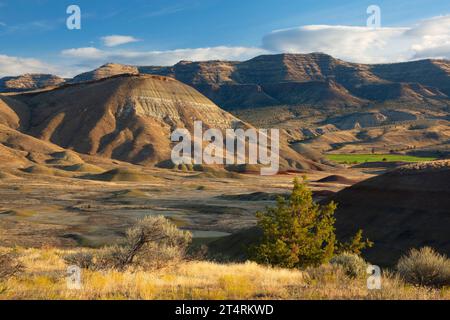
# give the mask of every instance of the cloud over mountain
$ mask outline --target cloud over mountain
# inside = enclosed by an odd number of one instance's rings
[[[161,51],[142,51],[120,50],[104,50],[93,47],[76,48],[68,49],[61,52],[63,56],[78,60],[86,64],[92,63],[92,67],[96,67],[101,60],[102,62],[113,61],[119,63],[137,65],[171,65],[176,63],[181,60],[193,60],[197,61],[208,60],[245,60],[261,54],[268,53],[264,49],[252,47],[237,47],[217,46],[219,47],[201,48],[192,48]]]
[[[15,76],[26,73],[43,73],[54,72],[55,70],[53,67],[37,59],[29,58],[24,58],[12,56],[4,55],[0,55],[0,77],[7,76]]]
[[[116,35],[109,35],[111,36],[106,36],[101,38],[102,41],[105,46],[110,47],[120,46],[121,45],[140,41],[140,40],[132,36]]]
[[[273,52],[301,53],[316,52],[323,52],[348,61],[363,63],[380,63],[404,61],[423,58],[450,58],[450,15],[446,15],[424,20],[409,28],[382,28],[375,30],[366,27],[321,25],[311,25],[274,31],[263,38],[263,48]]]

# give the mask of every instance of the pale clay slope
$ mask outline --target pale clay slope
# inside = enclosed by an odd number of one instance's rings
[[[24,108],[31,112],[26,122],[20,117],[12,119],[13,128],[18,129],[18,121],[27,125],[21,130],[40,139],[83,154],[94,155],[144,165],[157,165],[170,159],[173,144],[170,140],[170,134],[176,128],[186,128],[192,132],[195,120],[202,121],[205,130],[209,128],[227,129],[240,127],[248,128],[251,127],[217,106],[194,89],[175,80],[167,77],[145,75],[121,75],[109,78],[82,84],[68,85],[52,90],[12,96],[8,96],[9,101],[5,113],[14,113],[12,105],[32,105],[34,108]],[[280,162],[282,169],[318,169],[320,165],[302,156],[290,148],[282,141]]]

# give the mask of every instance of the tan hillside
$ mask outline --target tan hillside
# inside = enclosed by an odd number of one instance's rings
[[[49,142],[44,141],[5,126],[0,123],[0,172],[22,172],[34,174],[42,174],[62,176],[67,176],[64,171],[69,172],[103,172],[103,169],[86,163],[77,153],[70,150],[66,150]],[[98,159],[90,159],[91,162],[96,163]]]
[[[98,155],[143,164],[154,164],[170,158],[170,134],[173,127],[193,126],[193,119],[200,119],[210,126],[229,127],[235,119],[218,108],[214,104],[191,88],[172,79],[150,76],[120,76],[93,83],[69,86],[54,91],[41,93],[31,97],[26,97],[26,102],[36,106],[33,110],[30,132],[38,138],[52,142],[65,148],[72,148],[81,153]]]
[[[35,138],[12,129],[0,124],[0,148],[3,152],[0,152],[1,167],[23,167],[32,164],[33,162],[42,163],[51,158],[51,154],[64,151],[63,149],[55,145]]]
[[[368,102],[354,96],[343,86],[332,80],[327,80],[325,81],[295,82],[284,82],[273,84],[264,85],[264,91],[282,104],[292,105],[293,104],[301,104],[325,106],[328,108],[342,108],[359,106]]]
[[[347,117],[337,118],[332,121],[338,125],[349,128],[356,127],[355,129],[317,133],[310,133],[298,144],[305,145],[320,152],[341,153],[359,153],[366,154],[374,152],[379,153],[402,152],[400,153],[434,154],[445,153],[450,151],[450,126],[448,121],[414,121],[410,123],[395,125],[381,125],[385,118],[384,114],[378,113],[369,113],[360,115],[356,114]],[[372,123],[372,126],[362,129],[357,127],[359,123]],[[379,119],[381,122],[377,128],[376,124]]]
[[[15,129],[27,129],[30,117],[30,113],[28,108],[25,104],[13,99],[9,97],[0,95],[0,123],[10,128]]]
[[[240,126],[249,127],[227,112],[222,110],[194,89],[171,78],[147,75],[120,75],[88,83],[69,85],[53,90],[15,96],[14,99],[31,106],[30,124],[26,132],[40,139],[80,153],[105,157],[143,165],[155,165],[169,160],[172,147],[169,134],[176,128],[188,128],[192,133],[194,120],[203,121],[204,129],[211,128],[225,129]],[[305,158],[282,142],[281,165],[283,169],[316,169],[322,166]]]
[[[80,74],[69,81],[69,82],[74,83],[89,81],[93,81],[102,79],[117,75],[124,74],[138,74],[139,72],[137,68],[132,66],[125,65],[113,63],[108,63],[92,71]]]
[[[138,67],[113,63],[106,64],[92,71],[81,74],[67,82],[72,83],[96,80],[120,74],[151,74],[169,76],[194,87],[221,107],[228,109],[238,109],[287,104],[292,105],[299,105],[315,101],[315,106],[326,107],[333,106],[340,100],[339,107],[356,106],[367,106],[369,102],[406,102],[425,107],[429,104],[441,106],[447,104],[450,93],[450,65],[448,60],[423,60],[399,63],[368,65],[347,62],[322,53],[311,53],[309,54],[288,54],[262,55],[244,62],[228,61],[182,61],[170,67],[146,66]],[[0,83],[10,83],[11,89],[28,90],[61,84],[65,80],[51,75],[22,75],[24,76],[3,78]],[[321,100],[317,93],[331,80],[340,93],[336,97],[337,101],[333,101],[333,95],[325,94]],[[270,89],[279,86],[288,86],[288,90],[281,94],[272,94],[280,91]],[[313,88],[305,92],[305,85]],[[328,88],[333,92],[334,88]]]

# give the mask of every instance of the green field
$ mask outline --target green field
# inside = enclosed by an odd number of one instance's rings
[[[368,162],[414,162],[429,161],[436,160],[436,158],[430,157],[420,157],[404,155],[392,154],[327,154],[326,157],[327,159],[338,163],[345,164],[356,164]]]

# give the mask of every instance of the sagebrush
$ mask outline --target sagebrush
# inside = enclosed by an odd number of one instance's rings
[[[368,264],[363,258],[356,254],[352,253],[345,252],[340,254],[333,257],[330,262],[333,265],[339,266],[344,270],[345,274],[352,278],[355,278],[365,276],[366,274]]]
[[[3,281],[20,273],[24,270],[24,266],[18,261],[18,256],[15,252],[11,251],[3,253],[0,253],[0,281]]]
[[[411,250],[408,255],[402,257],[397,264],[397,270],[399,274],[405,281],[418,286],[439,287],[450,286],[450,260],[444,255],[439,254],[433,248],[425,247],[419,250],[415,249]]]
[[[109,269],[124,270],[131,266],[147,269],[163,267],[172,262],[178,261],[184,258],[188,247],[192,239],[190,232],[180,230],[171,222],[162,216],[149,216],[135,223],[137,224],[127,230],[125,239],[120,243],[102,248],[94,253],[87,251],[83,251],[64,257],[67,263],[76,265],[82,268],[96,270]]]

